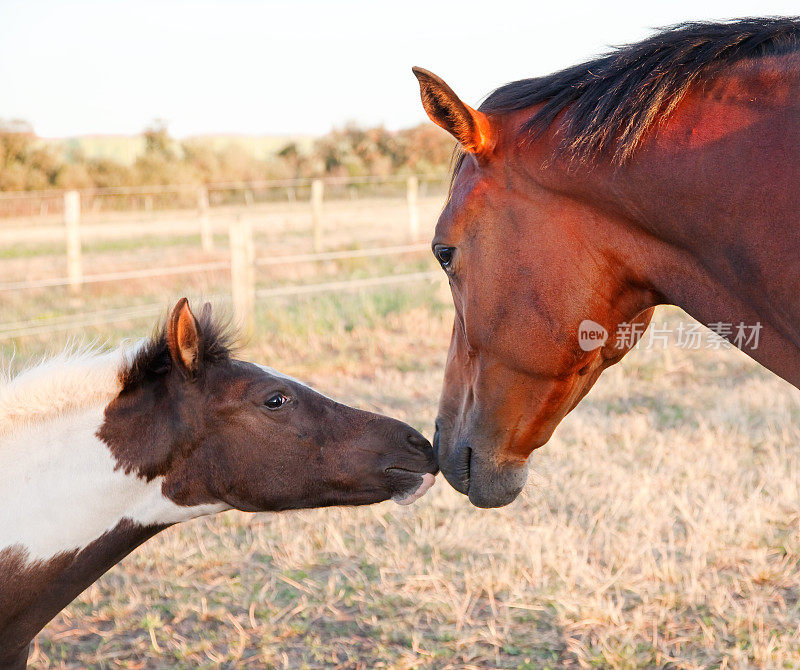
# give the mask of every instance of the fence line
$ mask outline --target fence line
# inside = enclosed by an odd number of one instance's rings
[[[80,221],[81,215],[81,193],[76,190],[62,192],[62,206],[64,227],[66,238],[66,248],[68,283],[73,292],[78,293],[86,281],[83,270]],[[321,253],[323,248],[323,206],[324,180],[314,179],[309,182],[311,186],[311,230],[314,253]],[[213,250],[213,233],[210,222],[208,190],[208,186],[196,188],[195,196],[197,208],[197,223],[203,250],[207,253]],[[408,211],[408,237],[412,243],[419,239],[418,176],[404,178],[398,177],[393,179],[405,179]],[[346,184],[355,183],[353,178],[340,182]],[[164,189],[185,188],[164,186]],[[52,286],[57,284],[40,284],[39,286]],[[21,288],[18,281],[16,285],[17,291]],[[104,280],[95,278],[95,282]],[[365,176],[364,180],[373,179]]]
[[[213,262],[176,266],[169,268],[154,268],[138,270],[104,273],[84,276],[82,282],[86,284],[110,282],[184,274],[207,271],[223,270],[230,267],[230,261]],[[55,278],[20,282],[12,282],[0,284],[0,292],[16,291],[30,289],[59,287],[71,285],[69,278]]]
[[[441,279],[443,275],[441,271],[424,271],[412,273],[406,273],[353,280],[342,280],[313,284],[271,288],[258,290],[255,294],[257,298],[294,296],[339,290],[349,290],[374,287],[414,281]]]
[[[314,180],[318,180],[332,186],[403,183],[409,178],[405,175],[369,175],[358,177],[341,177],[299,178],[288,179],[222,182],[212,182],[205,184],[191,183],[179,184],[105,187],[78,189],[61,189],[26,191],[0,191],[0,200],[17,199],[28,199],[61,198],[65,193],[76,190],[80,196],[127,195],[156,195],[172,193],[189,193],[204,187],[207,191],[260,190],[284,188],[310,187]],[[420,181],[444,181],[448,176],[443,173],[422,173],[415,176]]]
[[[274,256],[254,259],[255,266],[269,266],[307,262],[321,262],[329,260],[338,260],[419,252],[426,251],[431,247],[427,244],[413,244],[327,252]],[[82,284],[101,283],[205,272],[221,271],[230,268],[231,264],[230,260],[181,265],[165,268],[150,268],[137,270],[102,273],[82,276]],[[60,277],[37,280],[0,283],[0,292],[69,286],[71,281],[69,277]]]
[[[430,244],[411,244],[403,245],[367,248],[363,249],[324,252],[320,253],[283,255],[264,258],[255,260],[256,265],[275,265],[291,263],[359,258],[372,256],[410,253],[430,250]]]
[[[93,325],[115,323],[158,315],[166,309],[165,303],[151,303],[134,307],[118,308],[53,318],[44,323],[38,319],[0,325],[0,341],[21,337],[75,329]],[[407,282],[440,279],[443,274],[438,271],[425,271],[352,280],[343,280],[304,285],[300,285],[262,289],[255,292],[256,298],[286,297],[347,290],[348,291]],[[231,302],[231,297],[224,295],[211,296],[212,301]]]
[[[45,324],[55,326],[66,324],[77,318],[83,319],[90,317],[96,318],[98,321],[107,318],[113,318],[118,312],[141,309],[144,306],[129,306],[124,308],[109,308],[97,310],[91,312],[75,314],[64,314],[57,316],[35,319],[31,319],[5,323],[0,325],[0,333],[8,331],[22,329]],[[226,295],[226,299],[229,301],[230,297]]]
[[[209,189],[244,189],[249,203],[253,201],[252,189],[274,187],[294,188],[309,186],[311,194],[308,213],[314,253],[307,253],[255,258],[251,223],[238,217],[229,227],[230,255],[228,259],[187,264],[170,267],[153,267],[134,270],[87,274],[83,273],[81,249],[81,191],[25,193],[24,197],[61,197],[67,276],[0,283],[0,292],[62,287],[78,292],[83,285],[226,270],[231,272],[231,295],[215,297],[233,303],[234,316],[246,332],[253,325],[256,299],[305,295],[334,291],[343,291],[431,279],[441,276],[438,271],[417,272],[360,279],[336,280],[316,284],[294,285],[256,289],[255,267],[361,258],[418,252],[428,250],[428,245],[416,243],[419,235],[418,189],[420,176],[394,176],[315,180],[279,180],[268,182],[241,182],[203,185],[172,185],[153,187],[123,187],[83,191],[84,195],[112,194],[146,196],[146,206],[152,209],[154,195],[192,189],[201,241],[205,253],[213,249],[213,237],[209,214],[210,206]],[[323,196],[326,184],[341,185],[379,182],[405,184],[409,243],[353,250],[323,251]],[[146,304],[37,319],[0,323],[0,340],[29,335],[37,335],[152,316],[162,312],[162,304]],[[0,199],[13,197],[17,194],[0,193]]]

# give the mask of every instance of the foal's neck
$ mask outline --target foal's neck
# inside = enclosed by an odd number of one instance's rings
[[[164,529],[165,525],[143,527],[124,519],[113,529],[105,533],[81,550],[62,552],[47,560],[30,562],[24,550],[16,546],[0,550],[0,668],[25,668],[29,643],[47,623],[85,589],[142,543]]]
[[[17,653],[51,618],[97,578],[145,540],[169,525],[227,508],[216,504],[187,507],[175,504],[162,493],[163,476],[146,481],[134,472],[126,473],[97,434],[104,420],[106,402],[95,403],[40,419],[18,422],[14,429],[0,434],[0,667]]]
[[[181,507],[162,494],[163,478],[158,477],[148,481],[134,473],[124,473],[104,442],[96,436],[103,421],[105,408],[98,405],[21,427],[11,435],[0,438],[0,550],[14,545],[24,549],[28,562],[48,560],[58,554],[82,549],[126,519],[142,526],[172,524],[206,512],[206,507]]]

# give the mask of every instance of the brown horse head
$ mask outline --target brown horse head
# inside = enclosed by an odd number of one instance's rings
[[[176,305],[163,332],[140,351],[125,373],[122,392],[108,407],[99,434],[125,469],[148,479],[164,476],[163,493],[181,506],[220,503],[246,511],[267,511],[335,505],[362,505],[389,499],[411,501],[424,483],[429,486],[436,468],[429,443],[420,433],[400,421],[343,405],[272,369],[232,358],[224,333],[211,318],[208,306],[197,320],[184,299]]]
[[[463,149],[455,171],[449,199],[439,219],[432,245],[433,253],[448,276],[456,312],[434,440],[441,470],[450,483],[479,507],[503,506],[514,499],[525,483],[530,452],[547,442],[557,424],[589,390],[605,367],[619,360],[633,343],[621,350],[607,337],[603,346],[582,348],[578,332],[593,322],[598,333],[613,334],[631,310],[612,282],[623,271],[612,256],[597,257],[579,236],[579,222],[595,215],[585,206],[538,184],[528,174],[529,157],[519,158],[523,149],[516,145],[516,117],[498,117],[464,105],[444,82],[430,72],[414,68],[421,87],[423,104],[431,119],[454,135]],[[646,326],[649,311],[640,317]]]
[[[793,306],[796,282],[785,276],[772,277],[776,267],[796,268],[797,176],[779,157],[796,154],[799,88],[800,20],[779,18],[681,25],[594,60],[545,77],[512,82],[494,91],[476,111],[461,101],[447,84],[428,71],[415,68],[424,108],[433,121],[454,136],[460,145],[449,197],[437,224],[432,249],[449,280],[456,311],[434,442],[443,475],[477,506],[498,506],[512,501],[525,483],[527,456],[548,440],[558,423],[586,394],[604,369],[621,359],[647,327],[656,303],[674,303],[705,323],[745,321],[764,325],[763,347],[747,352],[789,380],[800,378],[795,350],[800,337]]]

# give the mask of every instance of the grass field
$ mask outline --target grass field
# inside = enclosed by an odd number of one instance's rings
[[[562,424],[551,443],[533,455],[529,484],[516,503],[499,510],[477,510],[440,478],[432,492],[410,509],[386,503],[366,508],[251,515],[233,512],[173,528],[156,537],[93,585],[40,634],[30,660],[33,668],[517,668],[800,668],[800,394],[736,351],[695,351],[672,347],[636,350],[604,375],[590,395]],[[306,380],[339,400],[399,417],[430,436],[453,316],[444,282],[259,304],[258,327],[241,354]],[[27,304],[18,298],[3,304],[19,318],[35,310],[83,309],[87,304],[210,291],[214,286],[178,279],[109,291],[99,288],[78,299],[39,291]],[[191,241],[140,252],[96,249],[97,264],[132,262],[137,253],[165,253],[164,262],[192,248]],[[15,367],[67,337],[17,340]],[[389,265],[326,265],[325,277],[389,271]],[[149,331],[146,321],[87,333],[116,340]],[[2,261],[16,272],[46,262],[27,256]],[[427,258],[414,256],[391,264],[398,271],[429,266]],[[308,279],[298,267],[286,275],[264,275],[262,283]],[[687,319],[676,309],[662,309],[654,321]],[[8,360],[13,346],[5,342],[0,353]]]

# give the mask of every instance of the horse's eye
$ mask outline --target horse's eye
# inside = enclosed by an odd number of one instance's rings
[[[281,407],[288,401],[287,397],[279,393],[276,393],[266,400],[264,404],[268,409],[273,410],[279,409]]]
[[[451,265],[455,249],[456,248],[437,245],[434,250],[434,255],[442,267],[442,268],[447,269]]]

